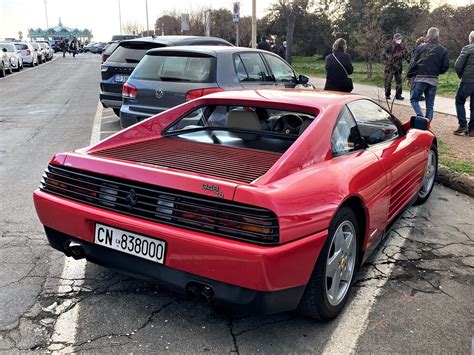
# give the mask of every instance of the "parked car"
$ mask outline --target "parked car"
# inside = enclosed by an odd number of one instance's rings
[[[102,64],[101,69],[102,79],[100,85],[100,100],[103,106],[112,108],[118,117],[120,114],[120,108],[122,104],[122,87],[135,67],[140,61],[148,50],[154,48],[175,46],[182,45],[213,45],[232,46],[230,43],[222,39],[213,37],[191,36],[161,36],[159,37],[147,37],[121,41],[119,45],[105,63]]]
[[[104,63],[110,56],[113,52],[118,47],[119,43],[118,41],[114,42],[109,42],[109,43],[104,49],[101,55],[101,62]]]
[[[437,139],[429,129],[429,120],[416,117],[404,124],[376,103],[364,96],[314,91],[262,89],[221,92],[196,99],[157,115],[92,146],[74,152],[54,155],[34,196],[35,207],[51,246],[76,259],[84,258],[96,263],[158,281],[164,286],[215,305],[233,305],[241,309],[272,313],[298,309],[303,315],[326,321],[336,317],[344,307],[357,271],[400,215],[413,203],[425,203],[432,192],[437,172]]]
[[[88,44],[83,47],[83,52],[85,53],[90,52],[92,47],[97,44],[96,42],[92,42]]]
[[[36,41],[43,50],[45,61],[48,61],[52,59],[54,54],[54,50],[51,47],[47,41]]]
[[[97,54],[101,54],[103,50],[107,44],[108,43],[102,42],[100,42],[95,44],[90,48],[90,52],[93,53]]]
[[[38,64],[42,64],[42,63],[46,62],[46,54],[44,48],[45,47],[40,46],[40,44],[36,42],[32,42],[31,44],[36,52],[37,52],[38,60]]]
[[[7,50],[8,49],[4,48],[0,50],[0,77],[5,77],[7,71],[11,74],[13,70],[11,64],[9,57],[7,53]]]
[[[161,48],[149,50],[131,74],[123,88],[123,98],[120,114],[121,125],[124,128],[191,99],[218,91],[251,88],[293,88],[298,85],[307,84],[309,80],[307,76],[299,76],[291,66],[277,55],[267,51],[238,47],[210,46],[188,46],[184,47]]]
[[[27,64],[33,66],[38,65],[39,61],[38,57],[38,53],[32,45],[31,43],[25,42],[15,42],[14,44],[17,49],[21,51],[22,61],[23,59],[23,64]]]
[[[0,43],[0,49],[1,49],[5,48],[7,56],[8,56],[9,62],[13,70],[18,71],[20,71],[23,67],[23,62],[21,54],[21,51],[18,50],[13,43]]]

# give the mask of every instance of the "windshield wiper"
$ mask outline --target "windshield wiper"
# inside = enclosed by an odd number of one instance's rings
[[[188,82],[191,80],[182,78],[176,77],[164,76],[160,76],[160,79],[164,81],[184,81]]]

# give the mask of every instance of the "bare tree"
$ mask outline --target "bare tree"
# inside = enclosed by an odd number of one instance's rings
[[[143,25],[140,24],[135,21],[128,21],[122,26],[123,32],[124,34],[131,35],[138,35],[142,33],[145,29]]]

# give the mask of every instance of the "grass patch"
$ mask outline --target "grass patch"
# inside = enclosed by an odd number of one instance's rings
[[[365,62],[353,62],[354,72],[351,76],[354,82],[376,86],[383,87],[384,65],[379,63],[374,64],[373,68],[374,72],[371,78],[367,78],[367,68]],[[318,57],[302,56],[294,56],[292,59],[292,64],[297,71],[301,74],[320,77],[325,77],[324,59]],[[460,80],[455,73],[452,64],[447,73],[440,76],[439,81],[438,94],[454,94],[456,91],[459,84]],[[405,75],[408,68],[408,64],[404,62],[404,73]],[[394,81],[391,86],[395,86]],[[407,87],[406,82],[403,87]]]
[[[449,149],[446,145],[441,139],[438,139],[438,144],[439,162],[449,168],[456,173],[459,174],[465,173],[469,175],[474,176],[474,166],[472,163],[460,160],[453,159],[450,155]]]

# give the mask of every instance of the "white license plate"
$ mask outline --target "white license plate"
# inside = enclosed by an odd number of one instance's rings
[[[125,75],[116,75],[115,78],[115,82],[120,83],[124,83],[128,80],[129,76]]]
[[[165,241],[147,237],[119,229],[112,227],[96,223],[95,228],[95,235],[94,242],[100,245],[145,259],[162,264],[164,263],[166,245]]]

